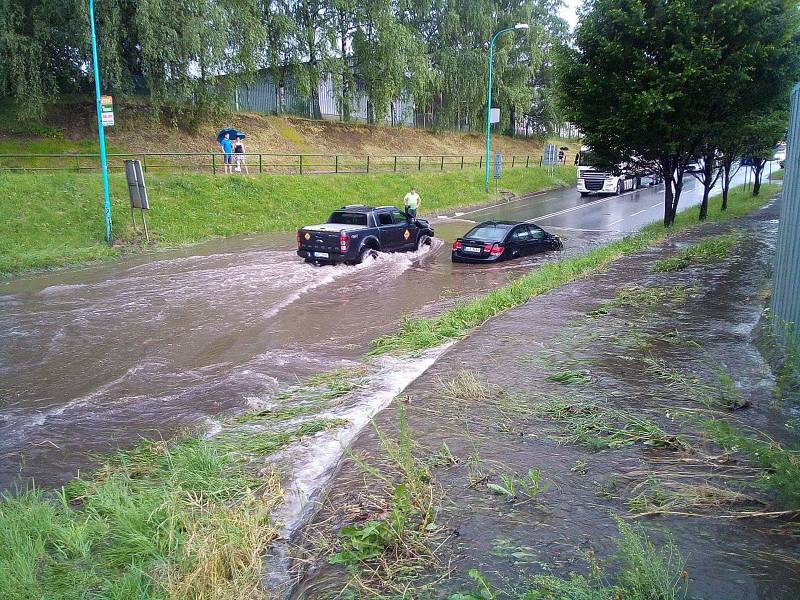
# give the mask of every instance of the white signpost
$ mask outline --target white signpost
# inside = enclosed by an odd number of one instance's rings
[[[490,111],[490,123],[499,123],[500,121],[500,109],[498,108],[492,108]]]

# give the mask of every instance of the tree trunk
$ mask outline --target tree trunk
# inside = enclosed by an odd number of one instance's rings
[[[349,65],[346,53],[347,27],[343,27],[340,33],[341,37],[342,72],[341,114],[340,119],[345,122],[349,122],[351,109],[350,106],[350,100],[349,79],[348,75]]]
[[[708,187],[704,187],[703,197],[701,203],[699,218],[700,221],[703,221],[707,219],[708,207],[709,196],[710,190]]]
[[[766,160],[762,159],[755,160],[753,171],[754,169],[754,180],[753,191],[752,195],[755,196],[759,195],[760,191],[762,175],[766,164]]]
[[[663,180],[664,179],[665,184],[664,197],[664,217],[663,222],[665,227],[669,227],[672,223],[671,216],[671,212],[673,201],[673,180],[672,176],[673,172],[673,166],[671,160],[665,159],[660,162]]]
[[[726,212],[728,205],[728,198],[731,180],[732,160],[725,159],[723,163],[723,175],[722,198],[722,203],[721,210]]]
[[[675,187],[673,197],[673,201],[671,209],[670,222],[670,226],[674,225],[675,218],[676,216],[683,185],[683,170],[679,167],[676,171],[677,178],[674,182]]]

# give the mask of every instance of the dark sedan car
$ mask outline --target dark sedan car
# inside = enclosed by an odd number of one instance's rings
[[[466,234],[455,241],[452,248],[452,261],[464,263],[481,263],[502,261],[550,250],[559,250],[563,248],[563,244],[559,237],[549,233],[534,224],[503,221],[487,221],[476,226]]]

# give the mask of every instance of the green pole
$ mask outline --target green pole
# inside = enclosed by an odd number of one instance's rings
[[[94,5],[94,0],[89,0],[89,13],[91,32],[91,39],[96,102],[96,108],[98,127],[98,132],[102,178],[103,184],[105,222],[105,241],[111,243],[111,231],[112,221],[107,162],[104,128],[102,121],[101,99],[99,66],[97,46],[95,26]]]

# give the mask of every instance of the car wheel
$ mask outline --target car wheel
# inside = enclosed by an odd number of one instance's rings
[[[430,236],[424,234],[419,236],[415,249],[415,250],[419,250],[422,246],[432,246],[432,240]]]
[[[585,197],[589,195],[589,192],[580,192],[581,197]]]
[[[378,252],[371,248],[365,248],[360,252],[358,263],[361,263],[369,259],[374,260],[378,258]]]

